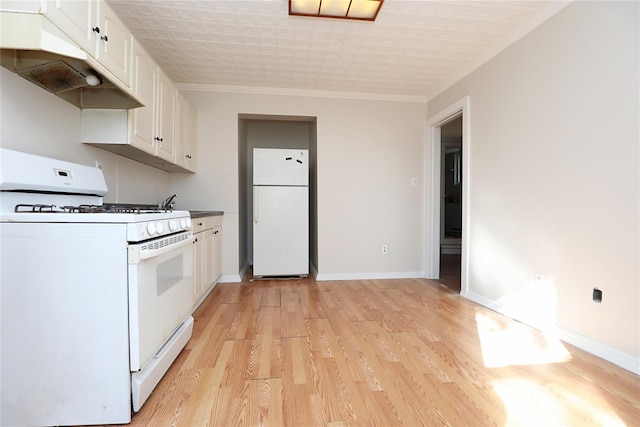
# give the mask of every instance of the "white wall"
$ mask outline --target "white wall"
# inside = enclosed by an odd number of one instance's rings
[[[326,98],[317,97],[182,91],[198,112],[198,173],[194,175],[174,175],[171,186],[175,192],[190,195],[180,201],[204,209],[224,210],[223,278],[229,279],[238,274],[238,114],[254,114],[317,117],[317,164],[318,268],[320,279],[367,277],[398,277],[423,276],[422,252],[424,185],[422,181],[426,103]],[[380,249],[382,244],[388,244],[389,254],[382,255]],[[411,177],[419,178],[418,186],[411,186]]]
[[[170,189],[170,174],[90,146],[80,143],[80,109],[72,105],[4,68],[0,67],[0,146],[6,148],[93,166],[97,160],[102,164],[109,192],[103,199],[108,202],[141,203],[158,203],[168,197]]]
[[[555,323],[565,337],[636,371],[640,371],[640,323],[639,222],[640,214],[639,139],[639,2],[575,2],[480,68],[428,103],[428,110],[431,117],[465,95],[470,95],[470,155],[469,250],[469,295],[478,301],[531,323]],[[592,302],[592,290],[595,286],[604,292],[602,305]],[[535,272],[545,273],[546,283],[536,288],[534,282]]]

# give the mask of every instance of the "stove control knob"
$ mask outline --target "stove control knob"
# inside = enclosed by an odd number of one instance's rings
[[[172,231],[174,231],[178,229],[178,225],[177,221],[171,220],[169,223],[169,229]]]
[[[157,223],[156,224],[156,229],[158,233],[159,234],[163,233],[164,229],[163,224],[159,222]]]
[[[180,228],[183,229],[187,228],[187,223],[186,219],[182,218],[184,219],[180,219]]]
[[[187,226],[187,228],[190,228],[192,225],[191,218],[187,218],[186,220]]]
[[[147,232],[150,234],[148,235],[153,235],[157,232],[155,223],[148,223],[147,226]]]

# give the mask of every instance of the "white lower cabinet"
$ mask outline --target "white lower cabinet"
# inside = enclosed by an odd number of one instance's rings
[[[222,215],[194,218],[192,221],[195,240],[194,245],[194,310],[198,306],[215,285],[221,274],[221,257],[222,253],[221,249],[222,237]]]
[[[194,233],[195,238],[193,243],[194,247],[194,304],[196,304],[202,295],[204,290],[203,283],[202,264],[203,254],[203,250],[204,232]]]

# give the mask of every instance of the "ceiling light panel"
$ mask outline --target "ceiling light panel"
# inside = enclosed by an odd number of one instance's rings
[[[343,19],[365,20],[374,21],[384,0],[289,0],[289,15],[296,15],[314,17],[336,18]]]
[[[295,15],[317,15],[320,9],[320,0],[290,0],[290,14]]]
[[[350,0],[322,0],[320,7],[319,15],[323,16],[336,17],[346,17],[349,9],[350,4]]]
[[[349,8],[348,17],[355,19],[375,19],[382,2],[382,0],[378,1],[374,0],[352,0]]]

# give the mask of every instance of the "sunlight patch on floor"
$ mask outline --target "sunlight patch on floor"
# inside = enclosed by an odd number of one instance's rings
[[[565,362],[571,360],[571,355],[566,349],[560,340],[545,333],[513,320],[499,316],[495,316],[482,311],[476,311],[476,323],[483,356],[484,365],[489,368],[505,367],[515,365],[534,365]]]
[[[539,384],[528,379],[518,378],[511,378],[493,381],[493,388],[502,400],[506,411],[507,419],[504,426],[537,426],[564,425],[590,425],[597,419],[598,425],[615,427],[627,425],[615,413],[603,397],[590,386],[585,386],[580,396],[557,384]],[[566,410],[570,406],[574,410]]]

